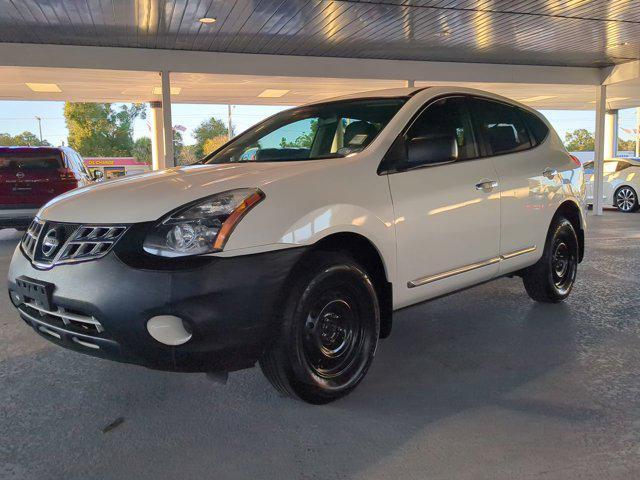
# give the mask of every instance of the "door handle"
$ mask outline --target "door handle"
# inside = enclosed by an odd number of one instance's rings
[[[543,170],[542,175],[549,179],[553,179],[554,177],[558,175],[558,173],[557,169],[556,169],[548,167]]]
[[[483,180],[475,185],[476,190],[480,190],[488,193],[492,191],[493,189],[498,187],[498,182],[494,180]]]

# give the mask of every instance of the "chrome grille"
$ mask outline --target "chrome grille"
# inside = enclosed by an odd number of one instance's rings
[[[128,225],[85,225],[43,221],[36,218],[29,227],[21,243],[23,251],[35,266],[42,268],[50,268],[57,264],[70,263],[97,259],[107,254],[113,246],[123,235],[127,231]],[[55,240],[56,246],[52,247],[51,242],[47,242],[49,236]]]
[[[38,240],[43,229],[44,223],[37,218],[32,221],[23,237],[21,244],[24,251],[27,256],[31,259],[33,259]]]

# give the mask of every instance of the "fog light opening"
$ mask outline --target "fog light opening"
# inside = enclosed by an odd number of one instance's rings
[[[166,345],[175,346],[187,343],[192,337],[191,329],[187,327],[182,319],[176,316],[170,315],[159,315],[148,320],[147,325],[147,329],[150,335],[157,341]]]

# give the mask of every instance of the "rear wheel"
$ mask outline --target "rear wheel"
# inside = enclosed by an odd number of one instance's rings
[[[622,212],[627,213],[636,211],[638,208],[638,197],[636,191],[632,187],[626,186],[621,186],[616,192],[614,197],[615,201],[615,206]]]
[[[348,256],[331,252],[319,252],[307,262],[294,279],[294,286],[283,308],[281,319],[282,325],[276,339],[260,361],[262,371],[275,388],[284,395],[296,397],[313,404],[322,404],[338,399],[353,390],[366,374],[375,354],[380,326],[380,316],[377,296],[370,279],[364,269]]]
[[[577,236],[572,224],[566,218],[560,217],[554,220],[547,236],[543,254],[538,262],[524,271],[523,276],[523,282],[526,290],[531,298],[539,302],[554,303],[559,302],[567,298],[571,291],[576,278],[579,253]]]

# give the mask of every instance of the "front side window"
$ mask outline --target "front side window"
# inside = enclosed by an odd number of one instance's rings
[[[526,127],[518,114],[516,107],[493,101],[475,98],[472,100],[475,112],[481,133],[488,145],[493,155],[512,153],[528,149],[532,147]]]
[[[436,142],[443,138],[453,138],[457,147],[457,160],[464,160],[477,157],[477,151],[472,130],[472,126],[464,97],[448,97],[436,101],[428,106],[419,116],[407,131],[407,140],[410,141],[419,138]]]
[[[359,152],[368,146],[384,128],[405,102],[406,98],[388,98],[386,99],[360,99],[326,103],[291,109],[278,114],[253,127],[233,140],[224,147],[208,156],[202,163],[211,164],[250,162],[274,162],[336,158]]]

